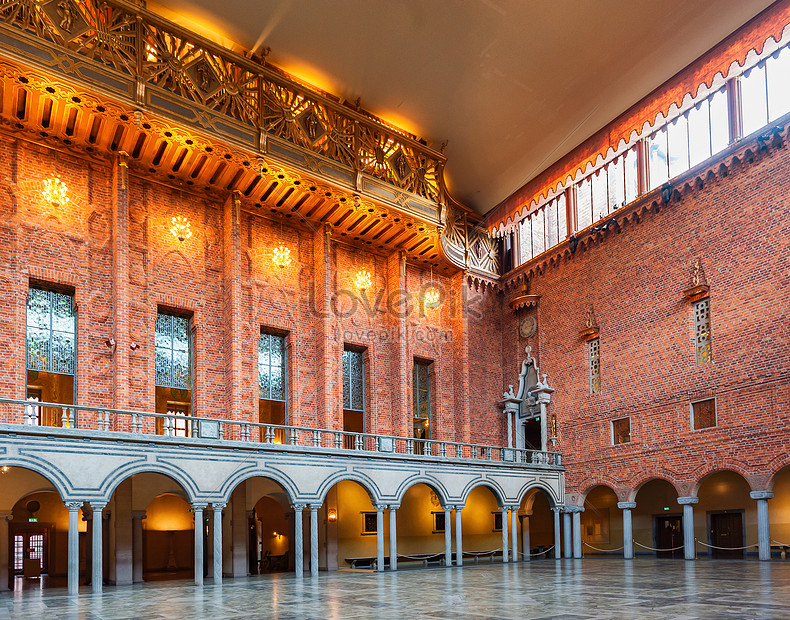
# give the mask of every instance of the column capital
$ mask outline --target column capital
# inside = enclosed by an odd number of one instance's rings
[[[551,509],[553,512],[562,513],[566,512],[565,507],[566,506],[559,505],[557,506],[552,506]]]
[[[208,504],[206,503],[193,503],[191,506],[194,512],[195,511],[201,511],[205,510]]]
[[[754,500],[766,500],[774,498],[774,492],[767,490],[760,490],[756,491],[750,491],[750,498]]]
[[[306,504],[296,503],[298,504],[292,504],[291,507],[295,512],[299,512],[303,511],[306,506]]]
[[[64,503],[66,507],[69,512],[78,512],[83,506],[84,502],[80,501],[68,501]]]
[[[9,521],[11,520],[13,516],[13,512],[9,510],[7,511],[0,511],[0,521]]]
[[[618,502],[617,505],[618,508],[624,510],[631,510],[636,508],[636,502],[634,501],[626,501],[624,502]]]
[[[211,505],[213,511],[216,512],[220,512],[224,510],[227,506],[227,503],[223,502],[212,502]]]
[[[693,505],[699,503],[699,498],[694,496],[684,496],[679,498],[678,496],[677,501],[679,505]]]
[[[388,507],[389,510],[397,510],[400,508],[400,504],[389,504]]]
[[[145,510],[132,510],[131,513],[132,519],[141,519],[139,520],[145,519],[147,515]]]
[[[387,507],[387,505],[385,504],[376,504],[374,507],[377,512],[383,512]]]
[[[322,506],[322,504],[318,503],[309,503],[311,504],[307,504],[307,506],[310,510],[311,511],[318,511]]]
[[[95,512],[103,510],[106,506],[108,502],[98,502],[90,501],[92,502],[88,502],[93,512],[94,511]]]
[[[580,513],[585,511],[585,510],[584,506],[565,506],[564,509],[565,512],[573,514],[574,513]]]

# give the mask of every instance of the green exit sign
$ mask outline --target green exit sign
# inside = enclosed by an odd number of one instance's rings
[[[37,522],[37,518],[32,517],[27,520],[32,523],[36,523]]]
[[[670,508],[665,506],[664,508],[663,506],[663,510],[665,511],[669,511],[670,509]]]

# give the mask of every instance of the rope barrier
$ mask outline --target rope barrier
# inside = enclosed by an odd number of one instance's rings
[[[473,557],[482,557],[492,555],[502,550],[502,547],[496,549],[488,551],[463,551],[464,555],[469,555]]]
[[[758,547],[758,544],[754,544],[740,547],[724,547],[709,545],[695,538],[695,542],[709,548],[721,550],[744,550],[753,547]]]
[[[600,549],[591,545],[583,540],[583,544],[592,549],[601,552],[619,552],[624,550],[624,546],[614,549]]]
[[[775,543],[782,546],[790,547],[790,544],[786,543],[783,543],[777,540],[771,539],[771,542]]]
[[[669,548],[665,549],[649,547],[650,546],[643,545],[635,540],[632,542],[640,547],[653,551],[664,552],[676,551],[684,548],[684,545],[679,546],[674,548]]]
[[[555,548],[555,545],[552,545],[552,546],[545,550],[534,554],[528,553],[519,552],[519,554],[518,555],[526,557],[532,557],[541,555],[545,554],[549,552]]]

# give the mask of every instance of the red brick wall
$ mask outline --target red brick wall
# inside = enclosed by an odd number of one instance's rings
[[[643,213],[637,222],[620,220],[622,229],[563,257],[533,278],[531,293],[540,294],[538,333],[529,340],[554,392],[550,409],[558,418],[558,449],[564,453],[571,504],[594,484],[608,484],[625,500],[640,483],[654,476],[672,481],[681,495],[691,495],[698,480],[716,469],[730,469],[745,475],[754,489],[765,489],[769,477],[789,462],[790,432],[788,373],[790,369],[790,329],[787,322],[790,297],[790,149],[784,146],[743,165],[731,166],[726,176],[710,177],[702,189],[687,190],[658,212]],[[712,363],[698,365],[695,358],[693,305],[682,292],[690,286],[692,266],[699,256],[709,284],[712,319]],[[580,335],[587,309],[593,306],[600,332],[602,392],[590,395],[587,345]],[[718,399],[718,427],[691,431],[688,403],[708,396]],[[610,420],[631,416],[631,444],[611,446]],[[506,382],[515,383],[517,366],[507,361],[515,348],[503,337]],[[506,312],[505,333],[515,333],[516,317]],[[525,341],[519,341],[520,359]]]
[[[0,306],[0,394],[22,399],[25,388],[25,300],[30,278],[74,286],[78,305],[78,404],[153,411],[155,407],[154,326],[159,306],[191,313],[194,330],[194,399],[196,415],[258,421],[257,348],[261,327],[288,333],[289,381],[289,422],[298,425],[342,429],[341,357],[344,343],[364,347],[367,352],[367,430],[372,433],[410,435],[412,430],[412,368],[415,358],[432,361],[433,399],[432,438],[502,444],[504,419],[497,404],[502,392],[501,294],[467,289],[466,277],[460,272],[451,277],[432,276],[443,295],[443,304],[434,310],[421,305],[420,293],[431,281],[430,271],[404,263],[398,254],[386,256],[360,250],[308,224],[284,218],[283,225],[236,208],[232,196],[216,198],[175,189],[129,173],[116,162],[89,162],[60,154],[56,163],[51,151],[8,139],[0,141],[0,280],[3,302]],[[56,168],[72,192],[70,204],[55,208],[41,201],[42,182]],[[188,217],[193,236],[181,243],[169,232],[172,216]],[[280,270],[271,264],[272,249],[283,241],[291,249],[292,265]],[[362,296],[353,279],[360,268],[370,271],[374,285]],[[117,343],[114,352],[103,343],[112,335]],[[466,297],[470,311],[461,311]]]

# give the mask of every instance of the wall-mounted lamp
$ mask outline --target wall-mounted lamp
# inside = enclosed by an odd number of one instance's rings
[[[2,466],[0,469],[0,474],[6,474],[9,470],[10,469],[9,466]]]
[[[336,522],[337,520],[337,510],[333,508],[329,508],[328,511],[327,516],[327,520],[330,522]]]
[[[141,347],[134,341],[133,340],[130,344],[130,348],[133,352]]]
[[[175,216],[171,218],[171,226],[170,230],[171,234],[178,239],[178,241],[183,243],[186,240],[191,238],[193,234],[191,230],[191,226],[189,221],[187,218],[180,216]]]
[[[274,533],[273,531],[273,537],[277,539],[279,542],[282,538],[282,535],[275,531]]]
[[[111,335],[109,338],[104,341],[104,343],[107,348],[114,349],[116,345],[116,343],[113,337]]]
[[[357,288],[362,292],[364,292],[372,286],[372,280],[370,272],[365,270],[361,270],[356,273],[355,279],[355,284]]]

